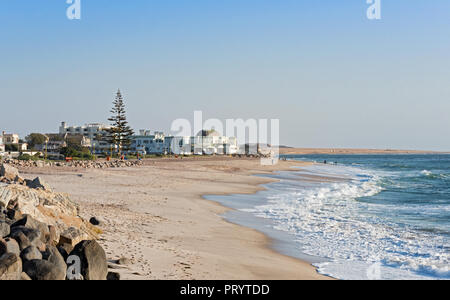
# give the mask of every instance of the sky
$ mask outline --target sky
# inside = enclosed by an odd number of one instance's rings
[[[106,123],[116,91],[120,88],[124,97],[130,124],[135,130],[144,129],[169,131],[173,120],[180,118],[192,119],[195,110],[202,110],[204,119],[280,119],[280,144],[301,147],[346,147],[392,149],[450,150],[450,0],[381,0],[381,20],[368,20],[366,0],[163,0],[81,0],[81,20],[69,20],[66,15],[67,4],[65,0],[0,0],[0,130],[19,133],[22,137],[32,132],[57,132],[61,120],[73,125],[97,122]]]

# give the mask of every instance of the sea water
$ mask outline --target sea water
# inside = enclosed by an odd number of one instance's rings
[[[298,156],[286,156],[287,159],[318,162],[313,165],[301,168],[292,172],[281,172],[272,176],[280,181],[265,185],[266,190],[253,195],[240,195],[209,197],[237,210],[224,216],[230,221],[259,229],[275,240],[274,248],[285,254],[308,260],[315,265],[320,273],[341,279],[450,279],[450,155],[302,155]]]

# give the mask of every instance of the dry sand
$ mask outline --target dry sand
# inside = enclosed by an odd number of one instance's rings
[[[237,279],[247,280],[254,279],[328,279],[318,274],[311,264],[279,254],[270,249],[271,241],[261,233],[254,230],[226,222],[221,216],[227,209],[214,202],[203,199],[201,195],[210,194],[253,193],[261,189],[260,185],[271,180],[250,175],[261,173],[266,173],[276,170],[288,170],[303,163],[281,161],[277,166],[261,166],[258,159],[211,158],[190,159],[163,159],[147,160],[142,167],[115,169],[95,169],[81,170],[50,168],[22,170],[24,177],[29,178],[40,176],[59,192],[69,193],[81,207],[81,215],[86,218],[94,216],[104,219],[106,223],[100,227],[105,231],[100,242],[104,247],[108,258],[111,262],[121,257],[132,258],[133,265],[121,266],[110,263],[121,275],[123,279],[224,279],[228,280]]]

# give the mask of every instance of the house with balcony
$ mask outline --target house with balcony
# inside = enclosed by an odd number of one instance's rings
[[[59,134],[67,139],[67,137],[81,136],[85,139],[80,141],[83,145],[83,147],[87,147],[91,148],[93,152],[98,153],[107,152],[111,151],[112,145],[102,139],[108,134],[108,130],[112,127],[111,126],[99,123],[92,123],[81,126],[68,126],[66,122],[62,122],[59,128]]]
[[[1,137],[2,135],[2,143],[4,146],[4,151],[9,152],[19,152],[26,151],[28,148],[28,144],[21,141],[19,135],[17,134],[9,134],[4,131],[3,131]],[[0,153],[2,148],[0,145]]]

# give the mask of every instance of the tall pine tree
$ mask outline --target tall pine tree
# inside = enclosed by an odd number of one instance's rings
[[[112,127],[107,131],[108,133],[105,139],[109,144],[111,144],[118,153],[120,155],[130,147],[132,140],[133,131],[128,124],[126,117],[125,107],[122,95],[119,89],[115,99],[113,102],[113,107],[111,111],[113,115],[108,119]]]

